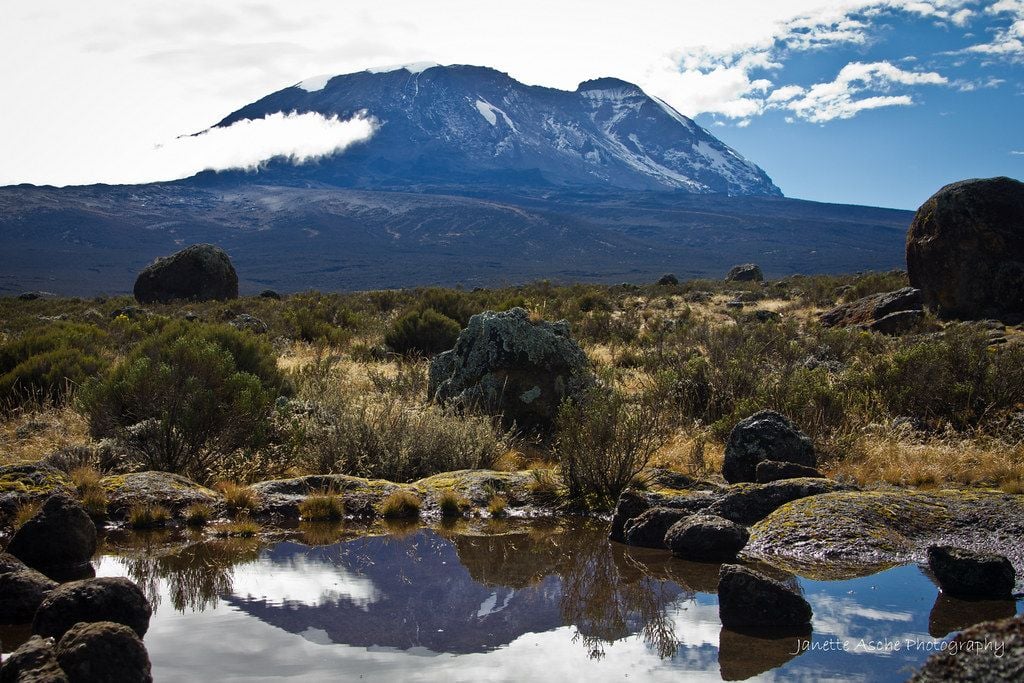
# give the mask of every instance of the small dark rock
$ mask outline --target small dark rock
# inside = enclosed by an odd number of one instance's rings
[[[0,574],[0,624],[23,624],[31,621],[36,611],[45,598],[58,584],[39,572],[31,569],[25,569],[8,573]]]
[[[793,501],[808,497],[852,489],[853,487],[822,478],[800,478],[783,480],[762,484],[745,484],[734,487],[719,498],[707,508],[707,513],[717,515],[740,524],[751,525],[765,518],[781,506]]]
[[[927,549],[928,565],[944,593],[957,597],[970,598],[1009,599],[1012,595],[1016,579],[1014,568],[1008,559],[1001,555],[979,552],[948,546],[932,546]]]
[[[651,506],[646,497],[632,489],[628,489],[621,494],[614,511],[609,534],[609,539],[621,543],[625,542],[624,528],[626,523],[648,510]]]
[[[748,319],[758,322],[765,323],[781,320],[782,316],[778,312],[765,309],[761,309],[748,314]]]
[[[745,282],[760,282],[764,280],[764,276],[762,271],[758,265],[750,263],[733,266],[726,275],[726,281]]]
[[[822,474],[815,468],[794,463],[766,460],[758,463],[756,467],[756,482],[761,483],[768,483],[785,479],[802,478],[823,478]]]
[[[901,334],[912,330],[924,318],[924,314],[922,310],[908,310],[906,311],[900,311],[888,314],[874,321],[867,325],[867,329],[884,334],[895,335]]]
[[[726,301],[725,306],[728,308],[734,308],[736,309],[743,308],[745,304],[743,301],[733,299],[735,300]]]
[[[724,627],[737,630],[752,629],[809,629],[812,615],[811,607],[803,597],[789,588],[757,571],[738,565],[723,565],[720,571],[718,594],[720,618]]]
[[[152,681],[150,660],[144,644],[132,629],[118,623],[103,621],[88,623],[78,623],[66,632],[57,645],[55,651],[57,661],[71,683],[148,683]]]
[[[261,292],[259,296],[266,299],[279,300],[281,299],[281,295],[274,290],[270,289],[266,289]]]
[[[256,334],[263,334],[268,331],[268,327],[266,323],[252,315],[243,313],[234,318],[230,324],[237,329],[250,331]]]
[[[134,287],[135,298],[141,303],[165,303],[176,300],[200,301],[234,299],[238,297],[238,277],[228,255],[220,248],[210,244],[195,244],[168,257],[159,258],[140,273]]]
[[[61,572],[87,565],[96,549],[96,526],[78,502],[63,493],[48,497],[38,513],[22,525],[15,533],[8,546],[7,551],[33,568],[46,573]]]
[[[632,546],[656,548],[665,548],[665,536],[667,532],[675,523],[691,514],[689,511],[675,508],[656,507],[647,510],[625,523],[624,528],[625,543]]]
[[[749,532],[746,527],[713,515],[698,514],[683,518],[670,527],[664,538],[664,543],[676,557],[697,562],[721,562],[733,560],[746,544],[749,539]]]
[[[660,286],[674,286],[679,284],[678,278],[674,274],[668,273],[662,276],[657,280],[656,284]]]
[[[69,683],[68,678],[58,664],[55,654],[54,644],[52,639],[33,636],[4,660],[0,673],[0,683]]]
[[[756,481],[756,465],[763,460],[789,462],[816,468],[816,458],[811,440],[786,417],[774,411],[766,410],[757,413],[737,423],[730,433],[726,446],[722,474],[729,483]]]
[[[59,638],[79,622],[111,621],[129,626],[141,637],[146,633],[152,611],[147,599],[135,583],[124,577],[103,577],[72,582],[62,585],[51,592],[39,607],[33,622],[33,632],[40,635]]]

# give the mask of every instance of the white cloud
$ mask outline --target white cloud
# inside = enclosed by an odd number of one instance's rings
[[[996,30],[990,42],[977,44],[966,48],[965,52],[980,54],[995,57],[1007,57],[1015,60],[1024,58],[1024,0],[999,0],[985,8],[985,12],[990,15],[999,16],[1007,15],[1011,23],[1006,27]]]
[[[799,86],[786,86],[776,89],[768,98],[768,107],[792,111],[799,118],[816,123],[821,123],[837,119],[848,119],[863,111],[885,107],[910,105],[914,102],[910,95],[865,94],[869,92],[887,92],[895,85],[948,85],[948,79],[935,72],[906,71],[887,62],[862,63],[854,62],[843,67],[832,82],[814,84],[806,89]]]
[[[1009,154],[1014,155],[1024,156],[1024,150],[1011,150]]]

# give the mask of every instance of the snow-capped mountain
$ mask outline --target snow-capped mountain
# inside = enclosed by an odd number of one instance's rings
[[[503,73],[484,67],[417,64],[307,79],[242,108],[216,125],[227,126],[242,119],[258,119],[277,112],[314,112],[348,118],[365,111],[380,123],[372,139],[319,162],[296,165],[280,160],[260,169],[258,182],[294,184],[312,182],[360,188],[407,188],[421,186],[517,187],[554,187],[585,190],[658,190],[702,194],[782,196],[765,172],[689,119],[631,83],[609,77],[586,82],[572,92],[525,85]]]

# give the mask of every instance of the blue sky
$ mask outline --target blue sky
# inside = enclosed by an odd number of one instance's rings
[[[0,33],[6,59],[0,61],[0,85],[6,97],[0,112],[0,184],[133,183],[180,177],[200,169],[250,165],[267,155],[284,154],[300,159],[343,148],[367,133],[364,121],[336,122],[286,117],[237,131],[204,148],[181,136],[203,130],[245,104],[314,75],[349,73],[381,65],[426,61],[493,66],[526,83],[569,89],[588,79],[610,75],[634,82],[693,118],[765,169],[789,197],[914,209],[942,184],[967,177],[1002,175],[1024,178],[1024,0],[630,0],[520,0],[514,3],[481,3],[477,0],[378,0],[370,5],[323,0],[222,0],[216,4],[203,0],[36,0],[6,7]]]

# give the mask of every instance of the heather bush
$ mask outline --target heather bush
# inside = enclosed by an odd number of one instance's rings
[[[417,311],[406,314],[394,322],[385,335],[385,343],[392,351],[404,355],[418,355],[425,356],[434,355],[453,347],[461,330],[460,323],[433,309],[429,308],[423,311]]]
[[[42,403],[48,401],[61,403],[85,381],[103,370],[107,365],[104,349],[108,336],[103,330],[91,325],[68,323],[55,323],[50,326],[33,330],[15,340],[0,346],[0,406],[12,407],[29,402]]]

